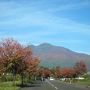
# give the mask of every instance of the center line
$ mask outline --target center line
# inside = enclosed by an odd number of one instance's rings
[[[47,80],[47,83],[53,87],[57,90],[58,88],[53,84]]]
[[[58,89],[56,86],[55,89]]]

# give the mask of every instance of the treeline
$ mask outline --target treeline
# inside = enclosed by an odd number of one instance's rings
[[[44,76],[46,78],[50,77],[59,78],[75,78],[81,76],[86,73],[87,73],[87,66],[85,62],[81,60],[81,61],[75,63],[75,65],[71,68],[67,68],[69,67],[65,68],[67,67],[63,68],[58,66],[55,68],[51,68],[51,69],[43,67],[40,68],[39,72],[40,76]]]
[[[87,66],[84,61],[77,62],[73,68],[64,68],[58,67],[50,69],[49,68],[41,67],[39,66],[40,62],[39,58],[38,58],[34,56],[31,48],[26,46],[21,45],[20,43],[12,39],[4,39],[6,40],[2,40],[0,43],[0,77],[5,76],[10,73],[11,74],[13,75],[13,81],[17,80],[16,79],[16,77],[18,74],[21,78],[22,86],[24,83],[24,78],[28,78],[26,79],[29,80],[33,77],[34,79],[41,78],[41,79],[51,77],[60,78],[64,77],[69,78],[76,77],[83,74],[87,72]]]

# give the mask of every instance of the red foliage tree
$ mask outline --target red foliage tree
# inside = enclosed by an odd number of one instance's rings
[[[85,62],[83,61],[79,61],[81,62],[77,62],[75,65],[76,73],[79,74],[83,74],[87,72],[87,66]]]
[[[39,70],[38,66],[40,62],[40,60],[36,57],[32,57],[32,59],[30,61],[31,56],[27,61],[26,59],[27,70],[26,70],[29,75],[29,79],[30,81],[30,76],[34,76],[36,80],[36,76],[38,76],[38,70]]]
[[[44,72],[44,76],[47,78],[51,76],[51,74],[52,74],[50,69],[45,69]]]
[[[23,75],[25,71],[26,73],[26,70],[30,70],[28,71],[33,70],[31,71],[35,70],[35,68],[38,64],[39,63],[38,59],[33,57],[31,48],[28,48],[23,46],[16,41],[12,39],[6,39],[1,42],[0,43],[0,65],[1,63],[3,68],[2,70],[0,66],[0,73],[3,69],[4,73],[10,72],[13,73],[14,77],[17,73],[20,74],[22,77],[22,85],[23,83]]]

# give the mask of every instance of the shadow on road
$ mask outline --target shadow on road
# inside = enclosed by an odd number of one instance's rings
[[[17,85],[22,88],[31,87],[41,87],[42,82],[33,82],[35,83],[30,83],[22,85]]]

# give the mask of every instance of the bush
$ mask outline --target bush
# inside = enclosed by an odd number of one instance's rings
[[[12,74],[10,73],[6,74],[8,75],[4,75],[0,77],[0,81],[5,82],[9,81],[13,81],[14,78]],[[20,80],[20,75],[17,74],[15,80],[18,81]]]

